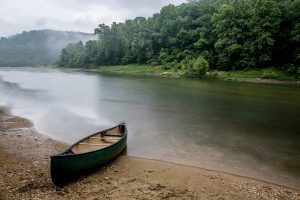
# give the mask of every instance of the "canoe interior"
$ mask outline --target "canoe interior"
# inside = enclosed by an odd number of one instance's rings
[[[93,151],[102,149],[111,145],[119,141],[122,137],[122,131],[119,126],[116,127],[108,130],[106,132],[107,135],[102,135],[104,134],[98,133],[94,134],[72,146],[71,149],[74,154],[78,154],[85,153]],[[114,136],[109,136],[109,135],[113,135]]]

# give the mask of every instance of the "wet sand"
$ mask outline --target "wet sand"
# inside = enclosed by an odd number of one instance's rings
[[[220,172],[159,161],[150,160],[126,156],[124,153],[114,160],[94,173],[83,177],[72,183],[62,188],[55,187],[51,182],[50,173],[50,156],[65,149],[67,145],[63,143],[56,141],[38,133],[34,128],[32,123],[25,119],[7,114],[4,109],[0,109],[0,199],[95,199],[204,199],[231,200],[252,199],[300,199],[300,194],[299,189],[294,189],[269,183],[262,181]]]

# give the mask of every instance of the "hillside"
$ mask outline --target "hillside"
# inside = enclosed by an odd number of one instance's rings
[[[66,46],[70,43],[79,42],[80,40],[84,42],[88,40],[95,39],[95,35],[79,32],[70,32],[50,30],[34,30],[26,32],[26,30],[20,34],[14,35],[10,37],[5,38],[1,36],[0,43],[0,66],[29,66],[44,65],[53,64],[58,58],[62,48]]]

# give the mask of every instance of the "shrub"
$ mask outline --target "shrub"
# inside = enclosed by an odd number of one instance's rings
[[[267,79],[277,79],[279,77],[278,74],[274,73],[276,72],[269,71],[265,71],[265,73],[264,71],[261,77]]]
[[[201,56],[194,60],[194,61],[192,65],[192,71],[196,73],[201,77],[205,76],[207,71],[208,71],[209,67],[209,65],[208,61]]]
[[[300,66],[295,66],[294,64],[290,64],[286,66],[287,70],[286,70],[288,74],[289,74],[296,77],[300,77]]]

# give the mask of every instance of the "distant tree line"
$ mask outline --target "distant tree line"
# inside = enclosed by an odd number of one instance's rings
[[[0,37],[0,66],[27,66],[46,65],[55,63],[59,57],[61,53],[62,48],[71,43],[77,42],[81,40],[86,41],[96,37],[90,34],[76,32],[71,32],[48,30],[34,30],[32,31],[25,31],[20,34],[15,35],[10,37]]]
[[[98,40],[88,41],[85,45],[81,42],[69,45],[63,49],[58,62],[58,66],[71,67],[86,67],[95,66],[129,64],[133,63],[158,65],[162,64],[167,67],[188,70],[194,70],[208,66],[212,69],[227,70],[236,70],[272,67],[282,68],[293,74],[300,74],[300,0],[191,0],[178,6],[170,5],[162,8],[160,12],[148,18],[138,17],[131,20],[127,20],[123,23],[114,23],[110,26],[101,23],[95,30]]]

